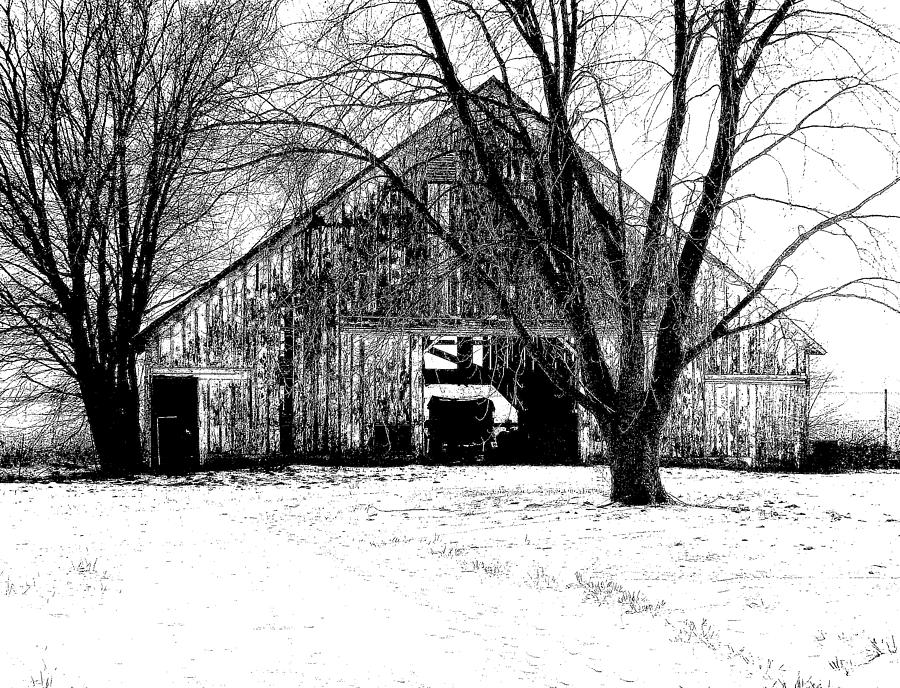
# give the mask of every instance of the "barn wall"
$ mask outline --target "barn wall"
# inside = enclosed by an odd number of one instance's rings
[[[341,334],[342,352],[337,401],[339,405],[332,412],[332,420],[340,436],[340,449],[347,450],[379,449],[404,452],[408,451],[419,452],[423,446],[423,416],[422,337],[399,333],[351,331]]]
[[[191,300],[153,335],[142,361],[144,385],[142,393],[145,446],[149,446],[149,388],[152,375],[189,375],[199,378],[199,438],[201,462],[223,456],[328,456],[339,452],[373,449],[377,428],[386,438],[399,431],[410,438],[412,451],[420,452],[424,444],[423,336],[347,326],[335,313],[338,307],[322,271],[321,246],[288,238],[266,251],[203,294]],[[664,454],[677,457],[735,457],[761,467],[796,463],[805,448],[808,360],[805,343],[779,321],[717,342],[683,372],[672,413],[664,433]],[[602,453],[602,443],[594,420],[582,412],[579,427],[581,456]]]
[[[740,458],[755,468],[797,468],[805,448],[807,389],[805,382],[785,379],[772,380],[735,377],[714,376],[704,384],[705,408],[705,436],[702,456]],[[681,456],[687,455],[673,450],[672,455]]]
[[[423,447],[423,337],[401,333],[366,330],[345,331],[327,309],[295,304],[279,295],[286,287],[276,267],[281,253],[274,250],[211,293],[189,303],[153,339],[143,357],[142,416],[145,420],[144,440],[149,463],[150,431],[150,391],[153,375],[186,376],[198,378],[199,442],[201,463],[237,454],[244,457],[283,455],[326,457],[341,452],[374,448],[376,428],[392,440],[408,437],[410,446],[391,448],[417,452]]]
[[[293,329],[285,326],[285,317],[290,321],[294,311],[290,297],[292,275],[291,256],[287,239],[263,251],[252,261],[229,274],[203,293],[190,299],[151,334],[145,350],[144,388],[149,391],[154,375],[194,377],[198,379],[199,441],[201,463],[213,458],[238,454],[245,456],[281,454],[282,427],[286,426],[285,405],[289,405],[291,396],[285,393],[293,352]],[[142,403],[149,406],[149,392],[145,391]]]
[[[808,376],[809,356],[803,343],[790,338],[779,322],[721,340],[703,356],[696,359],[682,373],[671,413],[663,431],[662,456],[676,458],[719,458],[740,459],[755,468],[797,468],[806,448],[807,434]],[[604,445],[596,421],[589,414],[580,411],[580,454],[584,460],[604,454]]]
[[[411,402],[417,385],[421,388],[421,375],[413,375],[413,367],[421,358],[421,346],[416,343],[417,338],[395,333],[333,331],[328,333],[308,349],[297,348],[294,391],[295,398],[294,437],[294,454],[309,456],[327,456],[342,452],[373,448],[375,427],[385,432],[406,432],[415,445],[417,416]]]
[[[199,438],[201,462],[227,455],[255,456],[288,455],[324,457],[339,452],[372,449],[376,441],[375,431],[408,433],[412,451],[421,451],[423,444],[423,336],[341,325],[326,281],[319,279],[321,260],[314,245],[299,247],[290,239],[276,245],[187,304],[155,333],[142,360],[144,387],[142,394],[145,446],[149,446],[149,388],[152,375],[189,375],[199,378]],[[735,457],[761,467],[796,463],[804,450],[808,363],[805,342],[796,340],[793,332],[778,322],[721,340],[690,365],[681,377],[674,407],[664,433],[664,454],[677,457]],[[602,453],[602,443],[594,420],[582,412],[579,427],[581,456]]]

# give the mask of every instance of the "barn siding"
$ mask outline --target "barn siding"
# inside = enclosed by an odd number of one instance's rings
[[[408,427],[414,452],[424,447],[423,336],[343,327],[326,280],[312,285],[320,298],[302,300],[294,287],[303,271],[321,271],[321,241],[302,246],[292,239],[275,246],[201,296],[190,300],[149,338],[144,358],[142,405],[149,407],[149,383],[156,370],[199,377],[200,447],[202,462],[224,455],[265,455],[324,456],[372,448],[374,427]],[[808,357],[804,344],[778,322],[721,340],[688,366],[681,378],[671,415],[664,432],[663,453],[675,457],[734,457],[758,467],[796,465],[805,447]],[[602,442],[594,419],[581,412],[579,418],[580,456],[602,453]],[[143,409],[145,441],[149,449],[149,410]],[[603,347],[611,352],[613,342],[605,341]],[[291,446],[281,446],[286,436]]]
[[[664,457],[681,458],[739,459],[751,467],[761,469],[797,468],[805,450],[808,395],[806,352],[796,350],[796,343],[784,340],[775,335],[748,330],[745,337],[734,337],[732,342],[722,343],[709,353],[709,359],[719,362],[705,369],[699,359],[692,362],[682,374],[671,413],[664,429],[661,452]],[[603,455],[604,447],[597,423],[589,413],[579,410],[580,457],[584,460]],[[759,343],[765,340],[768,351],[760,355]],[[711,373],[709,369],[728,370],[727,374]]]

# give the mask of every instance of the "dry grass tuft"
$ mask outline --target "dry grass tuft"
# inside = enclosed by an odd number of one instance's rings
[[[869,655],[869,661],[873,661],[879,657],[888,654],[898,654],[898,645],[893,635],[889,640],[885,639],[879,640],[872,638],[870,642]]]
[[[507,564],[500,562],[491,563],[476,559],[464,561],[462,565],[463,571],[483,573],[490,576],[499,577],[504,576],[508,574],[509,568]]]
[[[641,591],[629,591],[616,582],[610,579],[594,580],[584,578],[581,572],[576,572],[575,576],[578,588],[579,586],[587,593],[588,597],[602,604],[611,601],[618,602],[626,607],[626,613],[648,613],[655,614],[660,612],[665,605],[665,601],[651,602]]]
[[[71,570],[76,573],[85,575],[88,574],[93,574],[97,572],[97,564],[98,560],[97,558],[91,559],[87,557],[83,557],[77,561],[73,561],[71,564]]]

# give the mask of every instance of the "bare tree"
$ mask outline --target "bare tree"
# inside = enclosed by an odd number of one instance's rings
[[[792,180],[807,164],[841,173],[834,140],[869,140],[887,151],[895,149],[890,131],[878,125],[879,108],[894,108],[893,98],[877,77],[870,48],[896,45],[893,38],[872,19],[838,1],[680,0],[638,3],[577,0],[360,0],[335,3],[303,26],[307,39],[289,79],[296,98],[272,99],[268,120],[328,139],[321,151],[372,165],[420,222],[494,299],[496,309],[559,387],[596,417],[611,455],[612,499],[634,505],[668,501],[659,473],[659,442],[683,369],[719,339],[774,321],[792,309],[830,297],[890,299],[889,281],[873,268],[842,281],[799,291],[791,264],[811,241],[827,236],[849,237],[863,267],[872,264],[864,241],[877,235],[880,214],[866,209],[899,181],[890,178],[845,203],[795,193]],[[455,122],[432,136],[435,159],[454,148],[463,152],[468,203],[483,222],[446,221],[401,146],[387,154],[415,126],[447,106]],[[751,272],[742,292],[725,304],[708,302],[702,276],[712,248],[733,252],[744,214],[763,204],[779,208],[783,246]],[[536,337],[534,301],[547,304],[563,320],[572,345],[571,365],[561,365],[546,337]],[[652,155],[656,171],[645,203],[624,180],[622,159]],[[524,276],[535,301],[508,287],[516,275]],[[495,76],[498,88],[473,88],[488,75]]]
[[[211,172],[231,161],[246,141],[217,125],[235,114],[260,86],[261,65],[273,48],[276,33],[275,0],[177,0],[125,2],[118,0],[13,0],[0,6],[0,332],[6,364],[16,367],[36,390],[81,400],[101,466],[111,472],[131,471],[140,458],[135,340],[148,309],[180,285],[192,285],[204,271],[205,259],[219,247],[211,220],[235,185],[234,176]]]

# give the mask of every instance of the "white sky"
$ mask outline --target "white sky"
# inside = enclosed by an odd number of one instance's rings
[[[878,306],[860,301],[833,301],[817,308],[818,312],[810,318],[813,334],[829,352],[819,361],[820,367],[834,371],[838,390],[849,392],[871,392],[889,388],[900,398],[900,315]],[[858,155],[858,188],[874,190],[889,180],[893,171],[889,162],[883,158],[871,165],[867,155]],[[900,4],[883,0],[859,0],[851,5],[858,7],[880,22],[900,27]],[[824,254],[817,268],[827,274],[843,256],[839,250]],[[869,395],[847,407],[859,407],[863,413],[871,411],[882,403],[881,397]],[[822,189],[823,194],[827,193],[850,202],[860,197],[855,193],[848,194],[839,189]],[[900,212],[900,192],[894,190],[884,204]],[[885,257],[900,268],[900,253],[893,251]],[[900,245],[900,222],[896,222],[896,229],[889,230]],[[894,116],[894,131],[900,130],[900,112]],[[900,94],[900,79],[895,78],[892,85],[895,93]]]

